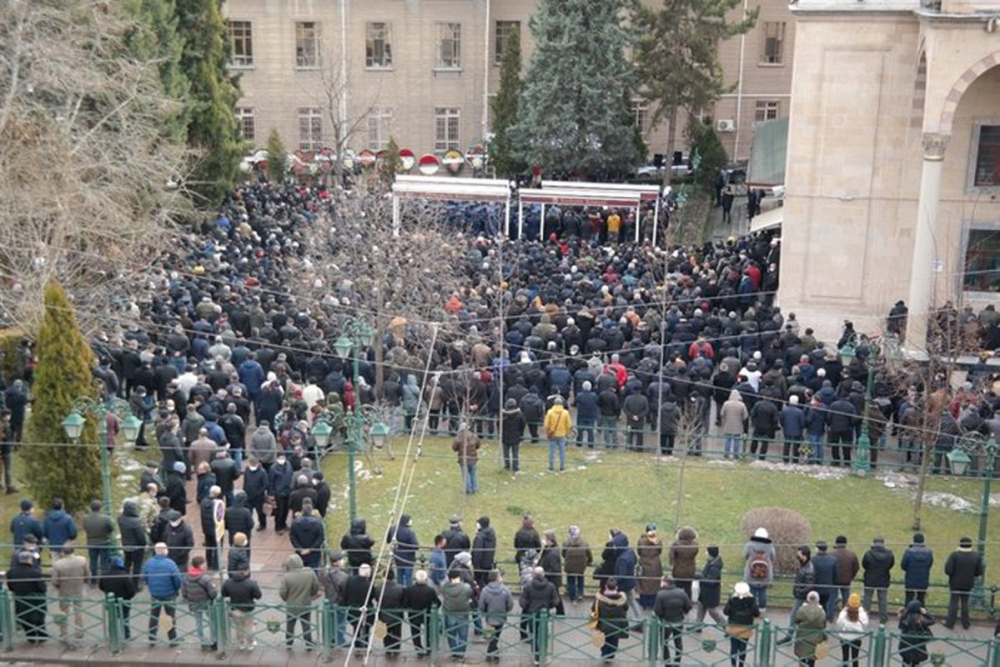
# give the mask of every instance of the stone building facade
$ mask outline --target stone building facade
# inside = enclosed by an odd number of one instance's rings
[[[483,139],[489,132],[488,101],[498,88],[500,55],[511,25],[519,25],[525,67],[530,60],[533,48],[528,22],[539,0],[227,0],[223,7],[229,22],[234,70],[239,74],[243,94],[238,110],[247,140],[263,147],[272,128],[277,128],[288,147],[317,148],[330,144],[339,126],[351,131],[349,145],[356,150],[384,148],[392,134],[400,146],[419,154],[455,148],[463,152]],[[745,158],[749,152],[754,121],[788,115],[795,28],[785,0],[748,0],[733,13],[735,19],[746,9],[761,5],[760,21],[751,33],[719,45],[726,82],[733,88],[718,103],[713,115],[730,156]],[[631,110],[643,130],[651,155],[666,150],[666,122],[653,126],[649,107],[636,99]]]
[[[797,40],[792,87],[779,300],[784,311],[794,311],[803,322],[819,322],[818,334],[834,338],[845,318],[854,319],[860,331],[881,331],[889,309],[899,299],[905,300],[911,312],[907,343],[913,351],[925,348],[927,313],[948,301],[977,308],[997,300],[1000,286],[1000,28],[997,24],[1000,3],[995,0],[944,0],[940,5],[918,0],[800,0],[794,7]]]

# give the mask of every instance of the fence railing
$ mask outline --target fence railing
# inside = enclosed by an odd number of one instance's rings
[[[721,667],[739,662],[760,667],[786,667],[817,657],[816,664],[860,665],[886,667],[908,664],[901,652],[916,647],[930,664],[954,667],[1000,667],[1000,638],[982,639],[963,637],[909,637],[882,625],[862,633],[840,633],[830,628],[824,631],[821,650],[809,648],[793,630],[765,619],[752,628],[739,628],[694,622],[666,623],[655,616],[633,617],[610,627],[608,636],[594,629],[595,619],[579,615],[558,615],[547,612],[484,616],[475,612],[451,613],[436,609],[420,612],[409,610],[364,610],[334,606],[325,600],[294,609],[282,604],[256,604],[252,611],[242,611],[220,598],[195,606],[180,600],[121,600],[114,597],[70,599],[47,596],[19,597],[0,590],[0,628],[3,651],[30,650],[31,644],[60,640],[71,646],[105,647],[115,654],[128,653],[132,644],[160,643],[181,648],[201,648],[221,656],[261,648],[286,648],[296,651],[318,651],[328,660],[348,648],[378,656],[426,660],[432,666],[455,658],[477,663],[489,659],[590,664],[603,658],[630,664],[674,664],[698,667]]]

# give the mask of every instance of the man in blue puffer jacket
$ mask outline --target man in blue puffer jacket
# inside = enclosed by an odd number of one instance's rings
[[[159,617],[163,609],[173,621],[167,634],[172,646],[177,644],[176,617],[176,608],[174,603],[182,586],[182,580],[180,572],[176,564],[168,555],[168,546],[161,542],[155,545],[155,556],[144,564],[142,571],[143,580],[149,591],[152,601],[152,605],[148,629],[149,643],[155,643],[159,626]]]

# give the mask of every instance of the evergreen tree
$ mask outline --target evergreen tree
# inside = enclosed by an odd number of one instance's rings
[[[38,363],[32,388],[34,398],[29,425],[32,441],[40,443],[62,443],[67,441],[61,422],[68,416],[77,397],[94,394],[91,372],[92,351],[80,332],[74,310],[62,287],[51,282],[45,290],[45,311],[37,339]],[[83,445],[70,449],[60,446],[34,446],[24,458],[28,484],[32,494],[39,502],[47,506],[55,496],[63,498],[69,511],[81,509],[101,494],[100,459],[96,427],[91,416],[79,442]]]
[[[720,170],[728,164],[728,158],[725,148],[722,143],[712,124],[712,119],[699,120],[692,118],[688,126],[688,137],[692,155],[696,153],[699,157],[698,167],[693,174],[694,181],[707,190],[710,190],[714,186]]]
[[[229,51],[225,25],[221,12],[219,0],[176,0],[179,33],[184,38],[180,66],[190,84],[187,142],[190,146],[201,153],[193,166],[189,187],[198,198],[201,205],[211,206],[219,202],[234,184],[244,147],[239,139],[234,107],[239,97],[239,91],[235,80],[227,70]]]
[[[123,5],[127,13],[135,19],[137,24],[128,36],[128,45],[140,60],[157,62],[164,95],[177,103],[163,124],[163,135],[174,143],[182,144],[186,141],[190,110],[186,103],[190,86],[186,74],[181,68],[181,58],[185,44],[178,31],[178,19],[174,0],[128,0]]]
[[[491,100],[492,134],[488,149],[489,159],[499,177],[514,178],[526,169],[526,164],[515,156],[511,135],[512,128],[517,122],[523,86],[521,77],[522,63],[519,27],[515,27],[508,35],[502,56],[499,88],[495,97]]]
[[[683,108],[695,115],[706,110],[729,88],[724,84],[722,68],[718,58],[718,46],[721,41],[746,33],[755,23],[759,8],[750,11],[740,21],[731,22],[726,18],[730,11],[739,6],[741,0],[663,0],[662,7],[656,8],[643,3],[634,3],[632,21],[639,38],[635,46],[635,62],[642,94],[654,104],[653,123],[657,123],[665,117],[668,123],[668,136],[665,154],[671,156],[674,151],[678,113]]]
[[[386,187],[390,188],[395,179],[396,175],[402,170],[402,161],[399,154],[400,150],[398,145],[393,136],[390,140],[380,167],[380,175]]]
[[[529,164],[542,166],[543,173],[557,171],[592,178],[606,177],[629,171],[638,161],[633,128],[621,101],[630,98],[634,80],[633,71],[623,52],[630,39],[621,22],[628,0],[543,0],[529,23],[536,45],[527,73],[518,121],[513,130],[515,153]]]
[[[288,170],[288,165],[287,152],[280,135],[275,127],[271,132],[268,138],[267,145],[268,160],[267,161],[267,173],[269,180],[277,184],[282,182]]]

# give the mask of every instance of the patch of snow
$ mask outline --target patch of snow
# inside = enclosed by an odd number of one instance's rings
[[[940,507],[960,512],[971,512],[975,509],[972,503],[954,494],[943,492],[925,492],[923,502],[931,506]]]
[[[849,472],[846,468],[839,468],[824,466],[801,464],[789,464],[756,460],[749,464],[751,468],[783,473],[804,475],[816,480],[838,480],[846,478]]]

